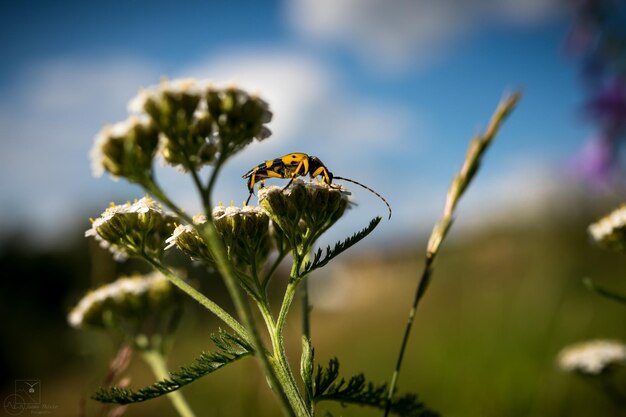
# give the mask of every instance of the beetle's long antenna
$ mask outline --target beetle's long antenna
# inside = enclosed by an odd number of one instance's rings
[[[391,207],[385,198],[383,197],[378,193],[369,187],[361,183],[347,178],[336,176],[332,178],[336,179],[350,182],[360,186],[368,190],[374,194],[382,200],[386,205],[389,211],[389,219],[391,218],[392,212],[392,211]]]

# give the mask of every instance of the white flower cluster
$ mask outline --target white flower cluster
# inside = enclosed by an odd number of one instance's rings
[[[114,178],[121,178],[143,185],[151,181],[155,155],[160,154],[165,164],[175,167],[182,172],[201,169],[205,165],[215,164],[217,158],[226,159],[246,146],[254,140],[264,140],[272,134],[265,125],[271,121],[272,114],[267,103],[258,96],[249,94],[233,85],[222,88],[212,85],[208,80],[185,79],[164,80],[157,84],[140,90],[138,94],[129,101],[127,109],[131,116],[125,121],[112,126],[107,126],[98,133],[91,154],[93,175],[99,176],[106,171]]]
[[[181,224],[176,227],[173,232],[171,236],[165,241],[166,243],[165,251],[177,245],[177,240],[184,234],[196,234],[194,227],[191,225],[185,224]],[[193,222],[197,225],[206,223],[206,216],[200,214],[193,216]]]
[[[138,127],[148,128],[150,121],[145,115],[132,115],[125,120],[114,124],[105,125],[95,136],[93,146],[89,154],[91,162],[92,175],[95,177],[101,177],[105,170],[104,163],[105,155],[104,157],[103,147],[106,146],[113,137],[122,137],[127,135],[134,129]],[[119,178],[117,176],[113,175],[111,175],[115,179]]]
[[[593,340],[575,344],[565,348],[558,354],[558,362],[561,369],[571,372],[576,371],[588,375],[595,375],[599,374],[609,366],[613,364],[622,364],[626,362],[626,345],[620,342],[609,340]]]
[[[333,190],[341,193],[341,196],[346,199],[352,194],[349,190],[342,185],[334,184],[331,186],[321,182],[312,182],[303,180],[296,177],[288,187],[274,185],[261,188],[258,191],[258,196],[259,202],[265,199],[269,193],[281,192],[290,196],[292,191],[296,186],[301,185],[310,190],[320,189],[329,190]]]
[[[144,214],[150,212],[163,216],[167,215],[160,205],[154,201],[151,197],[147,196],[132,203],[128,202],[121,205],[116,205],[113,203],[102,213],[100,217],[92,221],[91,228],[85,231],[85,237],[94,237],[99,243],[102,248],[107,249],[112,252],[116,260],[123,260],[127,258],[127,254],[120,248],[116,245],[103,238],[98,231],[99,228],[105,225],[113,219],[116,215],[125,214]]]
[[[233,206],[225,207],[221,205],[214,207],[212,214],[214,219],[218,220],[238,215],[267,214],[267,213],[262,207],[254,206],[249,206],[247,205],[242,208]],[[186,234],[191,234],[196,235],[196,231],[192,225],[186,224],[184,225],[178,225],[174,230],[171,236],[166,241],[167,245],[165,248],[166,250],[176,246],[179,238]],[[198,214],[193,217],[193,224],[198,225],[203,224],[207,221],[206,216],[202,214]]]
[[[178,95],[187,94],[201,96],[210,84],[207,80],[198,80],[191,78],[184,78],[182,79],[169,80],[165,79],[158,84],[145,88],[141,89],[137,95],[129,101],[127,108],[128,112],[140,114],[144,112],[145,103],[151,99],[156,100],[165,94]]]
[[[142,276],[122,277],[112,283],[107,284],[87,293],[70,313],[68,316],[68,322],[73,327],[78,328],[83,326],[87,315],[92,314],[109,300],[120,302],[130,295],[138,296],[148,293],[151,289],[169,285],[167,278],[158,272],[154,272],[150,274]]]
[[[178,225],[174,230],[173,235],[166,239],[166,243],[165,250],[167,250],[175,246],[176,246],[177,240],[179,238],[183,235],[189,233],[195,233],[193,226],[189,225]]]
[[[214,219],[218,220],[226,217],[230,217],[238,215],[268,214],[262,207],[258,206],[245,205],[245,206],[241,208],[234,206],[225,207],[221,205],[217,206],[213,209],[213,215]]]
[[[598,221],[590,225],[588,229],[593,239],[598,243],[603,243],[609,239],[620,229],[626,229],[626,205],[623,205]]]

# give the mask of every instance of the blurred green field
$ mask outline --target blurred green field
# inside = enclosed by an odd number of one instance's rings
[[[626,292],[626,257],[594,247],[587,238],[586,225],[611,207],[600,210],[579,210],[573,215],[545,215],[541,221],[492,224],[489,228],[455,228],[436,264],[433,282],[418,312],[399,383],[400,392],[415,391],[427,405],[446,416],[562,416],[619,415],[604,395],[586,380],[558,371],[554,360],[564,345],[592,338],[612,338],[626,340],[626,308],[587,292],[580,279],[589,276],[612,288]],[[15,378],[35,378],[41,380],[43,401],[59,406],[51,415],[80,416],[81,401],[86,401],[86,416],[96,416],[99,406],[86,398],[97,388],[116,349],[115,341],[100,332],[77,332],[65,326],[65,313],[90,283],[88,277],[98,281],[120,269],[134,270],[138,265],[117,266],[88,250],[87,243],[83,241],[44,255],[16,249],[15,244],[5,246],[0,259],[6,272],[0,303],[3,325],[2,384],[0,394],[4,400],[12,391]],[[312,311],[312,336],[318,362],[325,364],[331,356],[339,356],[344,377],[363,371],[374,383],[389,380],[421,265],[425,237],[379,249],[370,247],[349,251],[332,266],[311,277]],[[198,416],[272,416],[280,414],[254,359],[245,359],[182,389]],[[169,359],[172,368],[191,363],[196,354],[209,347],[208,334],[218,325],[190,303]],[[175,412],[165,397],[129,407],[125,416],[175,416]],[[288,325],[289,355],[298,370],[300,339],[299,305],[295,306]],[[136,389],[154,381],[147,368],[137,356],[128,372]],[[319,415],[327,408],[336,416],[373,416],[382,414],[355,407],[321,404]],[[222,287],[203,283],[204,290],[224,295]],[[26,272],[39,274],[34,281],[26,280]],[[285,283],[276,282],[275,291]]]

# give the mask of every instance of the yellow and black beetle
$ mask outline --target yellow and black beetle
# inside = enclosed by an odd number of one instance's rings
[[[274,159],[266,161],[253,168],[241,177],[248,179],[247,186],[250,194],[245,204],[247,204],[254,192],[254,186],[258,181],[264,186],[264,180],[270,178],[280,178],[284,179],[289,178],[289,182],[284,188],[288,187],[296,177],[309,175],[311,179],[321,176],[321,182],[331,187],[333,179],[347,181],[358,185],[368,190],[380,198],[386,205],[389,211],[389,218],[391,218],[392,210],[387,201],[378,193],[372,189],[356,181],[347,178],[335,176],[329,171],[319,158],[303,153],[290,153]]]

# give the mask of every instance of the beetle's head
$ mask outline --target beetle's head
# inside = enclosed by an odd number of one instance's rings
[[[319,168],[323,168],[323,169],[327,175],[322,176],[322,181],[328,185],[331,185],[333,180],[333,175],[319,158],[315,156],[309,156],[309,166],[310,172],[316,172]]]

